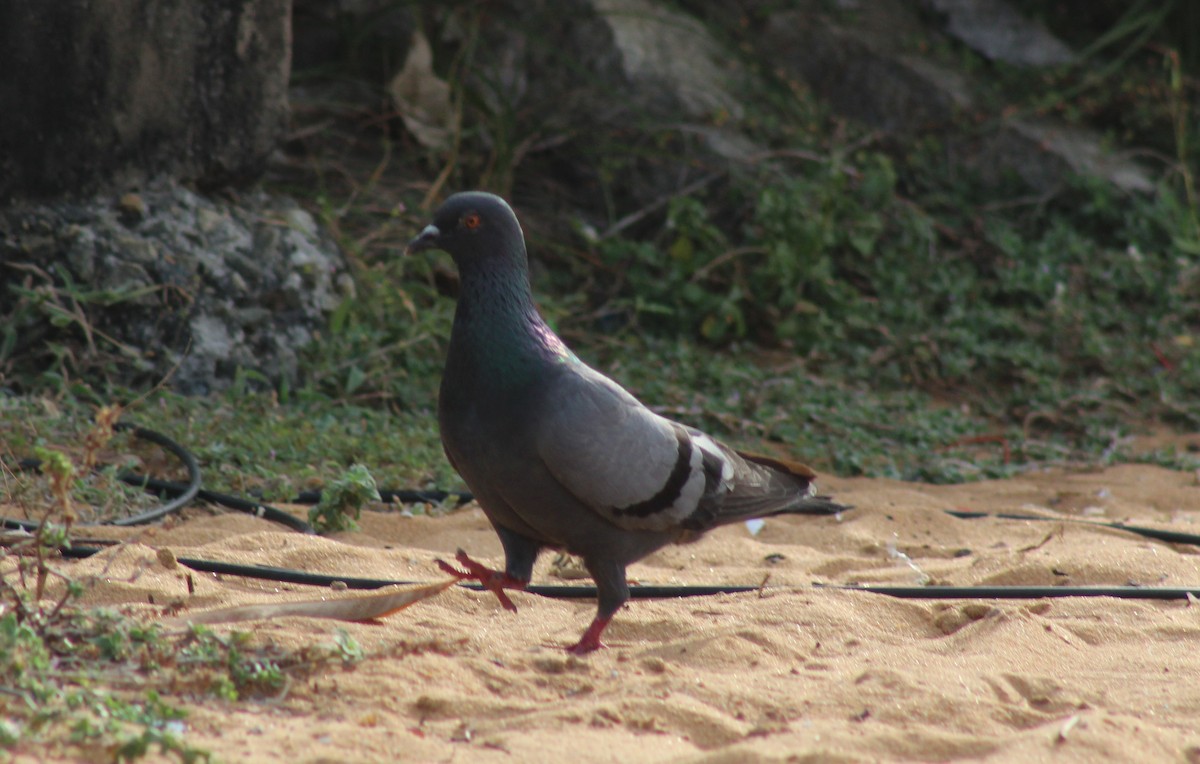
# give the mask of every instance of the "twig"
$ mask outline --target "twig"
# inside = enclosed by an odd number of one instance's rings
[[[666,206],[674,199],[691,194],[709,185],[726,174],[726,170],[719,170],[690,183],[674,192],[661,196],[645,206],[621,218],[599,235],[598,240],[603,241],[616,235]]]
[[[1040,542],[1017,549],[1023,553],[1038,550],[1047,544],[1056,537],[1062,537],[1064,530],[1064,526],[1060,524],[1057,528],[1051,531],[1044,536]]]
[[[709,272],[734,259],[743,255],[750,254],[767,254],[767,250],[763,247],[747,246],[732,249],[723,253],[696,270],[691,276],[690,281],[694,283],[705,277]]]
[[[986,444],[991,443],[997,443],[1001,445],[1003,453],[1003,462],[1006,466],[1011,460],[1011,451],[1009,441],[1005,435],[996,433],[973,436],[969,436],[957,439],[937,449],[943,451],[965,446]]]

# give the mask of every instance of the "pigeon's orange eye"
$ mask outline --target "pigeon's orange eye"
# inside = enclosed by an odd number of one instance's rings
[[[467,213],[462,219],[462,225],[468,229],[474,230],[478,228],[482,225],[482,221],[479,215],[475,213]]]

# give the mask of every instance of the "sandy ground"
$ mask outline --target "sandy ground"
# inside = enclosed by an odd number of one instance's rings
[[[336,627],[348,628],[368,656],[354,668],[329,667],[276,699],[229,704],[209,697],[189,703],[188,739],[226,761],[692,762],[1051,761],[1200,761],[1200,604],[1106,599],[927,601],[815,588],[813,582],[915,584],[923,575],[936,584],[1125,585],[1200,587],[1199,551],[1066,520],[1110,520],[1200,533],[1199,477],[1143,465],[1088,472],[1046,471],[1011,480],[942,487],[863,479],[826,479],[821,487],[857,508],[839,517],[770,519],[756,536],[742,525],[720,529],[694,544],[666,549],[629,569],[640,584],[765,584],[757,593],[631,602],[606,633],[609,648],[580,660],[564,653],[593,615],[594,602],[553,600],[516,592],[517,615],[502,610],[493,596],[454,588],[372,625],[293,617],[231,626],[286,646],[329,643]],[[157,547],[182,556],[274,565],[339,575],[432,581],[442,578],[431,561],[461,546],[482,561],[500,565],[500,546],[476,507],[438,519],[369,512],[360,531],[331,538],[306,537],[243,515],[202,514],[85,561],[70,564],[72,575],[105,574],[87,598],[157,619],[163,602],[183,598],[190,613],[212,607],[355,594],[193,573],[195,592],[188,596],[183,573],[159,563]],[[1050,522],[952,519],[944,509],[1030,511],[1061,519]],[[546,555],[535,573],[535,582],[558,583]]]

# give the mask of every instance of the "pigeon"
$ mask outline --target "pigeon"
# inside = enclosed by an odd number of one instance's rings
[[[654,413],[614,381],[582,362],[544,321],[532,299],[524,234],[512,209],[502,198],[485,192],[461,192],[448,197],[406,249],[409,254],[434,248],[450,254],[459,272],[459,292],[438,401],[439,428],[446,456],[472,492],[499,537],[505,556],[504,571],[491,570],[458,549],[459,568],[438,559],[439,567],[461,580],[475,580],[497,596],[505,609],[516,610],[506,592],[528,586],[536,558],[546,548],[580,556],[597,589],[598,612],[578,642],[566,649],[579,656],[603,647],[601,633],[629,597],[626,566],[669,544],[692,541],[713,527],[783,513],[829,515],[847,508],[815,493],[814,471],[796,462],[738,451],[699,430]]]

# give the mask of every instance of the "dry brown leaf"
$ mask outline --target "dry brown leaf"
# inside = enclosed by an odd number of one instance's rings
[[[189,614],[169,621],[167,626],[183,626],[187,624],[215,624],[267,619],[289,616],[300,616],[351,621],[364,621],[386,617],[422,600],[435,596],[457,582],[454,578],[443,582],[415,586],[389,587],[381,592],[365,596],[280,603],[269,603],[222,608]]]
[[[434,150],[446,147],[455,131],[455,114],[451,101],[451,89],[449,84],[434,73],[431,47],[425,36],[418,32],[413,35],[412,44],[402,69],[392,79],[388,87],[389,94],[407,129],[421,145]]]

